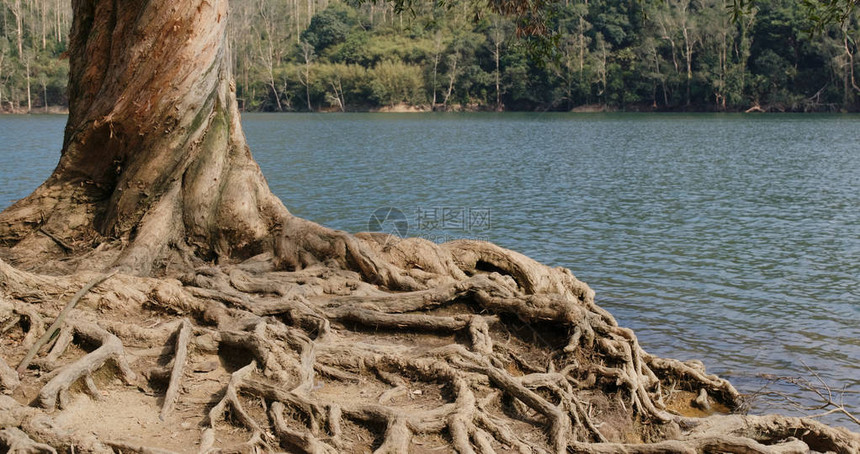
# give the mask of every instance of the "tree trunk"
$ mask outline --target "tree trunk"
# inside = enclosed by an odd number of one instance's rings
[[[270,191],[247,146],[240,125],[226,43],[227,4],[225,0],[205,1],[200,4],[162,0],[122,5],[106,0],[75,0],[70,47],[69,117],[60,162],[51,177],[32,194],[0,214],[0,241],[37,253],[54,251],[57,245],[38,231],[48,231],[77,250],[110,240],[128,243],[117,261],[144,275],[169,246],[180,242],[190,244],[202,257],[246,257],[272,249],[271,234],[276,219],[287,211]]]
[[[5,85],[5,82],[3,78],[3,65],[5,61],[5,54],[0,52],[0,113],[3,109],[3,89]]]
[[[61,17],[60,0],[56,0],[55,8],[56,30],[55,28],[57,42],[62,44],[63,40],[63,35],[61,24]]]
[[[500,83],[500,44],[498,41],[495,45],[494,59],[495,61],[495,81],[496,103],[495,110],[500,113],[503,110],[501,102]]]
[[[691,94],[692,72],[692,56],[694,43],[691,40],[686,24],[683,30],[686,70],[686,93],[685,97],[687,106],[691,105]]]
[[[441,57],[442,45],[442,37],[441,32],[437,31],[434,38],[434,49],[432,81],[432,92],[433,90],[431,105],[431,107],[434,111],[437,107],[437,83],[438,65]],[[372,18],[372,13],[373,9],[371,9],[371,20]],[[371,8],[373,8],[373,4],[371,4]]]
[[[27,113],[31,113],[32,109],[31,81],[30,64],[30,58],[28,55],[25,59],[26,80],[27,96]]]
[[[457,74],[457,66],[459,58],[459,53],[455,52],[454,54],[449,55],[449,61],[450,65],[449,72],[449,84],[443,102],[444,107],[447,109],[449,100],[453,92],[454,86],[456,80]]]
[[[503,111],[501,100],[500,77],[500,67],[501,47],[505,38],[504,30],[501,26],[498,20],[494,22],[494,27],[491,32],[491,37],[493,46],[492,51],[495,66],[494,70],[495,88],[496,99],[495,106],[495,111],[499,112]]]
[[[310,87],[311,65],[314,54],[313,46],[306,42],[301,42],[301,49],[305,65],[302,80],[306,90],[306,102],[308,111],[313,111],[310,95]]]
[[[23,13],[20,0],[14,0],[12,12],[15,17],[16,21],[16,33],[17,43],[18,57],[19,59],[23,57]]]
[[[49,113],[49,108],[47,92],[47,81],[42,79],[40,82],[42,86],[43,92],[43,105],[45,113]]]
[[[41,26],[41,42],[43,51],[47,48],[47,8],[44,3],[40,6]]]

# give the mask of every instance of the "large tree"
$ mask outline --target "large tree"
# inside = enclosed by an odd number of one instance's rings
[[[594,293],[567,270],[547,267],[519,254],[484,242],[458,241],[441,245],[380,234],[349,235],[294,217],[270,191],[245,142],[239,120],[226,37],[229,12],[227,0],[73,0],[74,20],[70,43],[70,112],[60,163],[48,181],[0,215],[0,332],[0,446],[22,452],[124,452],[285,450],[311,453],[340,451],[419,452],[445,447],[461,452],[804,452],[810,448],[848,453],[860,450],[859,436],[806,419],[718,414],[741,406],[740,396],[728,382],[706,374],[701,364],[659,358],[645,353],[632,333],[594,303]],[[134,402],[136,418],[119,418]],[[80,391],[102,401],[95,407]]]

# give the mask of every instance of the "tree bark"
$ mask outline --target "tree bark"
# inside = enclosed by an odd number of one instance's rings
[[[31,195],[0,214],[0,242],[38,253],[49,252],[56,247],[37,231],[43,228],[79,250],[107,241],[128,243],[116,261],[144,275],[170,244],[186,243],[204,257],[247,257],[272,249],[271,234],[275,220],[288,215],[284,206],[270,191],[249,150],[239,122],[226,38],[228,6],[226,0],[195,2],[155,1],[120,5],[107,0],[74,0],[75,15],[70,38],[70,111],[60,162],[51,177]]]
[[[26,84],[27,90],[27,113],[31,113],[32,109],[31,79],[30,56],[25,57]]]
[[[11,4],[11,11],[15,17],[16,23],[16,39],[18,54],[19,59],[23,57],[23,12],[20,0],[14,0],[14,3]]]

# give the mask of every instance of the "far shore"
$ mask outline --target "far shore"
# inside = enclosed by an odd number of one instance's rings
[[[34,108],[29,110],[25,109],[12,109],[14,110],[4,109],[0,110],[0,115],[68,115],[69,111],[67,107],[63,106],[49,106],[48,108],[42,107]]]
[[[473,105],[415,105],[402,103],[389,106],[349,106],[345,110],[335,107],[325,107],[310,111],[306,110],[290,110],[282,111],[258,110],[240,111],[244,113],[400,113],[405,114],[438,112],[461,113],[615,113],[740,113],[756,114],[777,113],[808,113],[812,114],[829,113],[838,113],[847,114],[859,112],[846,110],[830,105],[821,105],[814,108],[790,108],[780,105],[754,105],[746,109],[727,109],[721,110],[710,108],[714,106],[684,106],[673,108],[662,108],[651,105],[630,105],[623,107],[595,104],[577,106],[568,110],[553,108],[535,110],[497,109],[493,106]],[[43,107],[32,109],[28,112],[26,109],[0,110],[0,115],[68,115],[69,111],[66,106],[50,106],[47,110]]]

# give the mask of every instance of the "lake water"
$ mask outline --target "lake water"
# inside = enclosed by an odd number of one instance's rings
[[[836,392],[844,388],[846,406],[860,413],[860,116],[805,115],[493,114],[265,114],[244,116],[245,130],[254,153],[275,192],[296,215],[351,232],[368,230],[368,221],[378,208],[397,207],[408,220],[408,235],[432,239],[481,238],[524,253],[547,264],[567,267],[596,290],[598,303],[612,312],[622,325],[635,329],[646,351],[682,359],[701,358],[711,370],[732,380],[744,392],[755,392],[765,383],[758,374],[811,377],[806,366],[818,373]],[[0,117],[0,209],[24,196],[45,179],[56,164],[65,117]],[[785,403],[760,398],[753,410],[798,413]],[[804,398],[790,386],[770,388]],[[829,422],[848,423],[846,419],[830,417]]]

